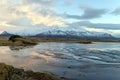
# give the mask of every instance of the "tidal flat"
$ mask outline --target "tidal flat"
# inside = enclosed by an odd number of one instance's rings
[[[54,76],[56,76],[65,80],[107,80],[120,80],[120,75],[119,77],[120,71],[120,43],[99,42],[95,42],[91,44],[81,44],[77,43],[59,42],[41,42],[34,46],[1,46],[0,49],[0,62],[2,62],[8,65],[11,65],[15,67],[20,69],[24,69],[26,71],[32,71],[37,72],[50,74]]]

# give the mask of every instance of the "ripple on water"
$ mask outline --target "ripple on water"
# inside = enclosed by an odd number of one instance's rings
[[[55,43],[51,42],[49,43],[40,43],[36,46],[22,48],[21,46],[19,50],[19,47],[0,47],[1,54],[0,55],[0,61],[4,62],[8,64],[13,65],[16,67],[22,67],[26,69],[31,69],[37,71],[49,72],[57,75],[60,77],[68,78],[76,80],[81,80],[79,79],[86,80],[120,80],[120,76],[117,75],[120,74],[120,44],[118,43],[97,43],[86,45],[87,44],[69,43]],[[110,77],[105,77],[105,76],[109,76]],[[113,74],[115,75],[110,75]],[[116,77],[118,78],[115,78]]]

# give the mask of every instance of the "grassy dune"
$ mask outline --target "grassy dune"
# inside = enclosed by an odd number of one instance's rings
[[[0,37],[0,46],[21,46],[32,45],[36,45],[38,43],[35,41],[36,42],[32,41],[30,40],[32,39],[22,38],[18,38],[14,39],[17,40],[15,42],[9,41],[9,38],[7,37]]]

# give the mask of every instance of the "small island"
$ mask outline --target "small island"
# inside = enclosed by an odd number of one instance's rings
[[[0,46],[23,46],[36,45],[38,43],[36,42],[35,42],[30,39],[23,37],[19,35],[13,35],[9,37],[1,37],[0,40]]]

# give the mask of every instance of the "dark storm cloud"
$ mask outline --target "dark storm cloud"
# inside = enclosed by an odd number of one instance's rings
[[[117,8],[111,13],[115,15],[120,15],[120,7],[118,8]]]
[[[99,9],[89,8],[85,7],[87,8],[83,7],[85,8],[81,7],[79,8],[81,9],[85,12],[81,15],[78,15],[66,14],[65,15],[66,18],[79,19],[81,20],[82,19],[88,20],[89,19],[99,18],[102,17],[106,12],[107,14],[107,10],[105,9]]]

